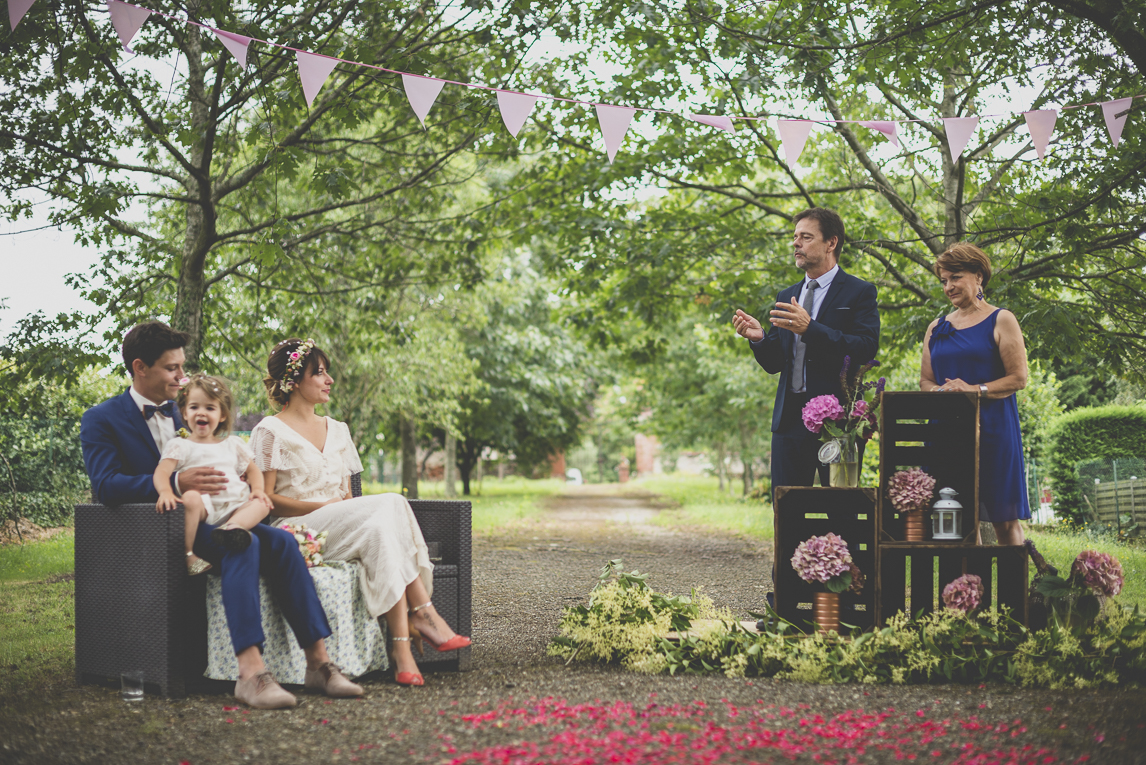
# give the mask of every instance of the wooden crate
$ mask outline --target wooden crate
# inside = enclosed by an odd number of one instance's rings
[[[862,594],[842,593],[841,598],[841,622],[866,629],[875,625],[876,585],[876,493],[875,489],[802,487],[777,487],[776,492],[774,550],[776,563],[775,586],[776,609],[781,617],[803,629],[811,631],[813,594],[821,587],[803,581],[791,566],[791,558],[799,544],[813,536],[834,533],[846,540],[854,562],[867,579]]]
[[[979,401],[977,395],[961,393],[888,392],[883,395],[880,411],[880,478],[878,532],[880,542],[905,542],[904,520],[892,505],[887,495],[888,480],[897,471],[912,467],[921,467],[937,479],[936,491],[949,486],[958,492],[957,500],[963,505],[962,521],[963,541],[931,540],[931,514],[925,513],[925,544],[975,544],[978,521],[978,488]]]
[[[881,543],[879,547],[876,592],[877,605],[876,618],[879,625],[901,610],[908,609],[913,617],[921,612],[928,613],[943,607],[941,594],[944,587],[963,574],[975,574],[982,578],[984,590],[982,607],[989,607],[996,602],[1011,607],[1013,617],[1024,624],[1028,623],[1028,556],[1025,546],[955,546],[939,544],[897,544]],[[911,564],[908,576],[908,560]]]

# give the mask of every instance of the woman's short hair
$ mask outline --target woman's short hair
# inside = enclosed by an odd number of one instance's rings
[[[267,359],[267,375],[263,380],[271,405],[277,408],[285,407],[289,402],[291,394],[290,390],[306,373],[315,371],[320,364],[330,369],[329,357],[323,350],[312,344],[301,365],[292,374],[288,374],[287,369],[291,354],[297,350],[307,341],[297,338],[291,338],[280,342],[274,348]]]
[[[987,287],[992,275],[992,268],[989,258],[981,249],[974,245],[966,242],[958,242],[947,247],[945,251],[938,257],[933,270],[938,278],[941,269],[951,273],[968,272],[982,275],[982,285]]]
[[[185,410],[191,390],[196,389],[203,391],[206,396],[218,403],[220,410],[220,421],[213,434],[218,437],[230,433],[234,426],[235,414],[234,399],[226,380],[220,377],[198,373],[191,376],[188,381],[177,394],[176,401],[181,413]]]
[[[133,361],[138,358],[148,367],[153,366],[160,357],[167,351],[186,347],[191,338],[189,334],[175,330],[163,322],[154,321],[141,324],[134,327],[125,335],[122,347],[123,362],[128,374],[134,377]]]

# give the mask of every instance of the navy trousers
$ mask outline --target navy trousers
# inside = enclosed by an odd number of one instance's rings
[[[262,628],[258,586],[260,574],[266,579],[276,603],[282,611],[300,646],[304,649],[333,634],[295,537],[286,531],[260,523],[252,529],[252,544],[242,553],[227,552],[211,540],[211,531],[218,527],[205,523],[200,523],[193,549],[195,554],[217,567],[222,578],[222,598],[233,647],[236,654],[252,646],[258,646],[261,652],[265,637]]]
[[[773,432],[770,468],[774,501],[776,488],[783,486],[812,486],[818,469],[821,477],[821,485],[828,486],[829,469],[819,463],[817,453],[822,444],[818,435],[808,430],[802,422],[801,412],[808,399],[808,395],[787,392],[779,429]]]

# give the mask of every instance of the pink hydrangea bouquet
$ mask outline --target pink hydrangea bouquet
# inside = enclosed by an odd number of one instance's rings
[[[961,576],[948,584],[943,590],[942,597],[945,607],[962,613],[967,614],[979,607],[984,592],[981,577],[971,574]]]
[[[853,562],[847,547],[846,541],[832,533],[822,536],[814,536],[799,545],[791,559],[791,565],[804,581],[824,584],[826,591],[839,593],[848,590],[853,582]]]
[[[288,522],[280,523],[278,527],[292,534],[298,543],[303,557],[308,568],[324,565],[322,552],[327,536],[327,531],[316,531],[303,524],[292,524]]]
[[[829,394],[815,397],[809,400],[802,410],[802,420],[808,430],[821,436],[821,440],[844,439],[852,449],[857,441],[868,441],[877,430],[879,401],[886,383],[885,377],[875,382],[864,382],[864,376],[879,363],[872,360],[852,371],[850,357],[846,355],[840,376],[841,396]],[[868,390],[875,390],[873,402],[865,401],[865,395]]]
[[[909,513],[922,511],[930,507],[936,484],[936,479],[918,467],[910,469],[898,471],[889,478],[888,496],[896,510],[901,513]]]
[[[1112,555],[1091,550],[1084,550],[1076,558],[1071,567],[1071,578],[1087,587],[1096,595],[1104,597],[1112,597],[1120,594],[1123,584],[1123,571],[1119,561]]]
[[[1074,559],[1069,576],[1065,578],[1054,574],[1048,574],[1036,579],[1035,589],[1045,600],[1055,620],[1059,625],[1075,630],[1086,629],[1100,617],[1106,600],[1119,594],[1125,580],[1120,562],[1112,555],[1091,550],[1084,550]]]

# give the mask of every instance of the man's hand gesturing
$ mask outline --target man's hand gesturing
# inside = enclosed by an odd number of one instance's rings
[[[751,341],[757,342],[764,338],[764,331],[759,321],[753,317],[738,309],[735,313],[733,320],[735,330],[740,335]]]

